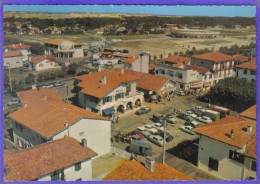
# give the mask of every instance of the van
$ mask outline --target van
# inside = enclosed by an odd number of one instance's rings
[[[162,114],[156,112],[155,114],[154,112],[153,118],[154,122],[163,124],[164,123],[164,119]]]
[[[130,153],[133,153],[145,156],[151,156],[152,154],[152,149],[151,145],[141,140],[139,141],[132,141],[130,145]]]
[[[208,109],[219,112],[220,114],[220,118],[224,118],[229,115],[230,115],[230,109],[218,106],[212,106]]]
[[[200,124],[198,122],[194,121],[190,121],[189,124],[194,128],[198,127]]]
[[[203,115],[208,117],[212,119],[214,121],[221,119],[220,118],[220,113],[216,111],[210,110],[206,110]]]

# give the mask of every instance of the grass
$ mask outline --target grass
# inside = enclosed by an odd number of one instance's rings
[[[220,44],[231,43],[231,41],[223,40],[208,40],[204,41],[200,41],[190,42],[194,44],[205,45],[209,45]]]
[[[150,34],[146,35],[128,35],[112,36],[106,36],[104,35],[102,36],[108,40],[116,39],[129,40],[142,39],[157,38],[165,37],[167,35],[165,34]]]

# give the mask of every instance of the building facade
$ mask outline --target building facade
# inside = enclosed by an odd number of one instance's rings
[[[52,55],[41,55],[43,56],[29,57],[28,63],[29,61],[30,66],[32,69],[37,71],[49,69],[56,68],[56,64],[54,59]]]
[[[256,59],[254,59],[252,60],[236,66],[236,74],[238,78],[244,79],[248,81],[249,82],[255,82],[256,80]]]
[[[213,72],[214,78],[214,83],[215,85],[218,81],[227,77],[230,77],[235,76],[235,72],[233,71],[234,63],[234,58],[230,56],[217,52],[210,52],[212,53],[208,53],[199,55],[192,56],[191,61],[191,65],[199,66],[200,67],[207,68]]]
[[[56,39],[52,40],[43,42],[45,43],[45,54],[48,55],[54,55],[59,58],[77,58],[84,57],[83,47],[83,44],[71,41],[60,39]]]
[[[141,105],[143,101],[143,93],[136,90],[136,83],[137,77],[118,72],[108,70],[104,70],[99,72],[77,77],[75,78],[77,81],[77,86],[79,89],[78,104],[83,108],[102,115],[105,116],[111,116],[115,111],[123,113],[127,110],[130,110],[137,106]]]
[[[4,52],[3,56],[4,58],[4,65],[3,63],[4,68],[14,68],[23,67],[23,63],[24,57],[21,53],[20,51],[11,51],[9,52]]]
[[[22,44],[23,43],[18,43],[20,44],[14,44],[6,46],[4,46],[4,50],[5,52],[16,51],[20,51],[21,53],[24,57],[23,56],[23,61],[29,60],[28,59],[28,58],[31,53],[30,48],[31,50],[31,46]]]
[[[142,53],[137,57],[130,57],[124,60],[123,63],[124,61],[124,66],[125,68],[133,70],[139,72],[145,73],[149,73],[149,59],[150,57],[148,53]]]

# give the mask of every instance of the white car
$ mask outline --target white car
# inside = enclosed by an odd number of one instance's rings
[[[150,135],[149,137],[148,135],[148,140],[159,146],[163,146],[163,140],[161,136],[157,135]]]
[[[155,128],[151,128],[146,130],[152,134],[154,134],[158,132],[158,129]]]
[[[154,122],[153,127],[160,131],[164,131],[164,126],[160,123],[155,123]]]
[[[177,95],[184,96],[185,96],[185,92],[183,91],[179,91],[177,94]]]
[[[145,126],[141,126],[136,129],[141,132],[146,130]]]
[[[178,121],[177,120],[172,114],[168,114],[165,116],[165,120],[166,119],[168,123],[175,124],[177,124]]]
[[[144,125],[145,128],[149,130],[149,129],[153,128],[153,125],[149,124]]]
[[[182,125],[179,129],[183,131],[192,135],[195,135],[195,132],[191,130],[194,128],[192,126],[188,126]]]
[[[204,112],[207,110],[202,107],[200,106],[195,106],[195,108],[204,113]]]
[[[191,111],[186,111],[191,117],[195,119],[197,116],[196,114],[195,114]]]
[[[212,121],[209,117],[205,116],[201,116],[203,117],[197,117],[196,120],[197,120],[204,123],[211,123]]]

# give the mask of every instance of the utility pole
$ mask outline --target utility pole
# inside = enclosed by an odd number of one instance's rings
[[[68,103],[69,88],[67,84],[67,89],[66,102]]]
[[[166,121],[165,116],[163,121],[164,123],[164,132],[163,145],[163,164],[165,164],[165,153],[166,147],[165,149],[166,145],[165,146],[166,142]]]
[[[9,82],[11,93],[12,91],[12,84],[11,79],[10,68],[10,64],[8,65],[9,73]]]

